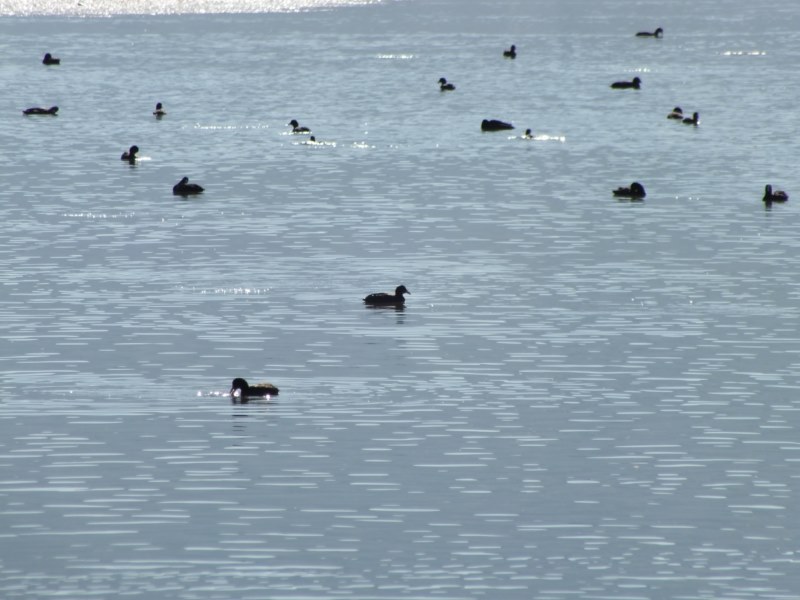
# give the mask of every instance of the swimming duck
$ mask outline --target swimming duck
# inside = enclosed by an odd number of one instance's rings
[[[653,32],[641,31],[643,32],[637,32],[636,37],[650,37],[661,38],[663,35],[663,29],[660,27]]]
[[[60,59],[58,58],[52,57],[51,53],[46,53],[43,58],[42,63],[45,65],[59,65],[60,63]]]
[[[684,116],[681,107],[676,106],[672,110],[672,112],[667,115],[667,118],[670,119],[679,120],[683,120]]]
[[[441,78],[440,78],[438,82],[440,85],[440,90],[443,91],[452,91],[456,89],[453,83],[448,83],[446,79],[443,77]]]
[[[641,199],[645,198],[646,194],[644,187],[639,182],[633,182],[629,188],[620,187],[613,191],[613,195],[616,197],[621,197],[635,199]]]
[[[57,106],[54,106],[48,109],[34,107],[23,110],[23,115],[56,115],[59,109]]]
[[[515,45],[511,45],[509,49],[504,51],[503,54],[504,57],[514,59],[516,58],[516,49]]]
[[[411,294],[404,285],[400,285],[396,289],[394,294],[390,294],[382,292],[370,294],[363,299],[363,301],[366,305],[373,306],[401,306],[405,304],[404,294]]]
[[[173,194],[176,195],[186,196],[191,195],[198,194],[204,191],[204,188],[197,184],[192,183],[188,183],[188,177],[183,177],[173,188]]]
[[[634,77],[633,81],[620,81],[612,83],[610,87],[616,89],[640,89],[641,81],[640,77]]]
[[[306,134],[311,132],[310,128],[300,126],[297,120],[293,119],[287,124],[292,126],[292,133],[299,134]]]
[[[232,382],[230,393],[232,398],[239,398],[241,402],[246,402],[248,398],[261,397],[277,396],[280,390],[271,383],[258,383],[251,386],[244,378],[235,378]]]
[[[698,112],[694,112],[692,118],[688,117],[683,119],[682,121],[684,124],[697,126],[699,123],[699,114]]]
[[[154,115],[159,118],[162,117],[167,114],[163,107],[162,103],[158,102],[154,111],[153,110],[153,115]]]
[[[513,125],[502,121],[493,119],[489,120],[484,119],[481,124],[481,131],[495,131],[515,129]]]
[[[121,156],[121,160],[128,161],[132,163],[137,159],[136,155],[139,151],[138,146],[132,145],[129,150],[124,152]]]
[[[765,192],[763,197],[763,201],[767,204],[770,204],[774,202],[782,203],[788,201],[788,195],[783,191],[779,190],[773,191],[772,186],[768,184],[765,187]]]

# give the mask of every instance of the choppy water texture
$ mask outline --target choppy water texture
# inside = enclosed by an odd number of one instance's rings
[[[793,2],[505,1],[412,0],[305,12],[93,17],[19,16],[1,18],[0,189],[0,598],[287,599],[787,599],[800,597],[800,405],[799,264],[796,79],[799,5]],[[279,397],[234,406],[224,394],[235,376],[278,384]],[[411,290],[405,310],[364,308],[361,297],[403,283]],[[638,179],[648,190],[644,202],[617,201],[610,190]],[[184,200],[171,193],[183,175],[207,188],[202,196]],[[765,208],[760,197],[767,182],[790,193],[789,203]],[[674,105],[701,115],[699,128],[665,119]],[[513,121],[513,132],[480,133],[484,117]],[[22,117],[23,107],[59,105],[58,117]],[[642,90],[610,90],[609,83],[639,75]],[[316,145],[286,125],[293,118],[314,130]],[[142,148],[137,165],[118,160],[132,143]],[[635,38],[635,31],[664,27],[662,40]],[[57,68],[40,64],[45,51],[62,58]],[[457,88],[442,94],[436,82],[443,75]],[[505,61],[501,51],[514,43],[519,57]],[[168,114],[158,121],[151,113],[160,100]]]

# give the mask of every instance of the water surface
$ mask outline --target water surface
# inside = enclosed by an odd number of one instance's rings
[[[1,19],[0,214],[5,225],[0,246],[0,538],[0,595],[5,598],[305,599],[795,598],[800,592],[798,561],[798,296],[795,72],[798,10],[793,3],[698,2],[471,2],[406,0],[308,11],[261,3],[256,14],[117,14],[104,19],[24,7]],[[234,406],[224,394],[235,376],[279,385],[278,398]],[[402,311],[364,308],[361,297],[403,283],[412,291]],[[648,188],[645,202],[619,202],[610,191],[638,179]],[[170,191],[183,175],[207,188],[198,198],[181,200]],[[760,200],[765,183],[788,191],[790,202],[766,208]],[[696,129],[664,118],[675,104],[702,117]],[[513,132],[480,133],[483,118],[511,120]],[[56,118],[25,118],[21,109],[59,105]],[[639,75],[641,91],[610,90],[609,83]],[[313,130],[317,145],[285,125],[294,118]],[[133,143],[144,157],[132,166],[118,158]],[[635,38],[636,30],[665,28],[662,40]],[[44,51],[63,59],[58,68],[40,65]],[[458,88],[443,95],[435,82],[443,75]],[[150,114],[160,100],[169,114],[159,121]],[[519,58],[505,61],[501,52],[514,42]]]

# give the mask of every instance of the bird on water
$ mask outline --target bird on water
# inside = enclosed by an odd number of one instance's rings
[[[370,294],[363,299],[364,303],[369,306],[403,306],[405,302],[404,294],[411,294],[404,285],[398,285],[393,294],[382,292]]]
[[[239,399],[243,402],[246,402],[248,398],[265,397],[277,396],[279,392],[278,388],[272,384],[266,382],[249,385],[245,379],[241,378],[235,378],[232,382],[230,393],[232,399]]]

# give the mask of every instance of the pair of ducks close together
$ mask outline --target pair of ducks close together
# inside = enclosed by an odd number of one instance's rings
[[[680,121],[685,124],[695,126],[699,125],[699,113],[695,111],[691,117],[685,117],[681,107],[675,106],[672,111],[667,117],[668,119]]]

